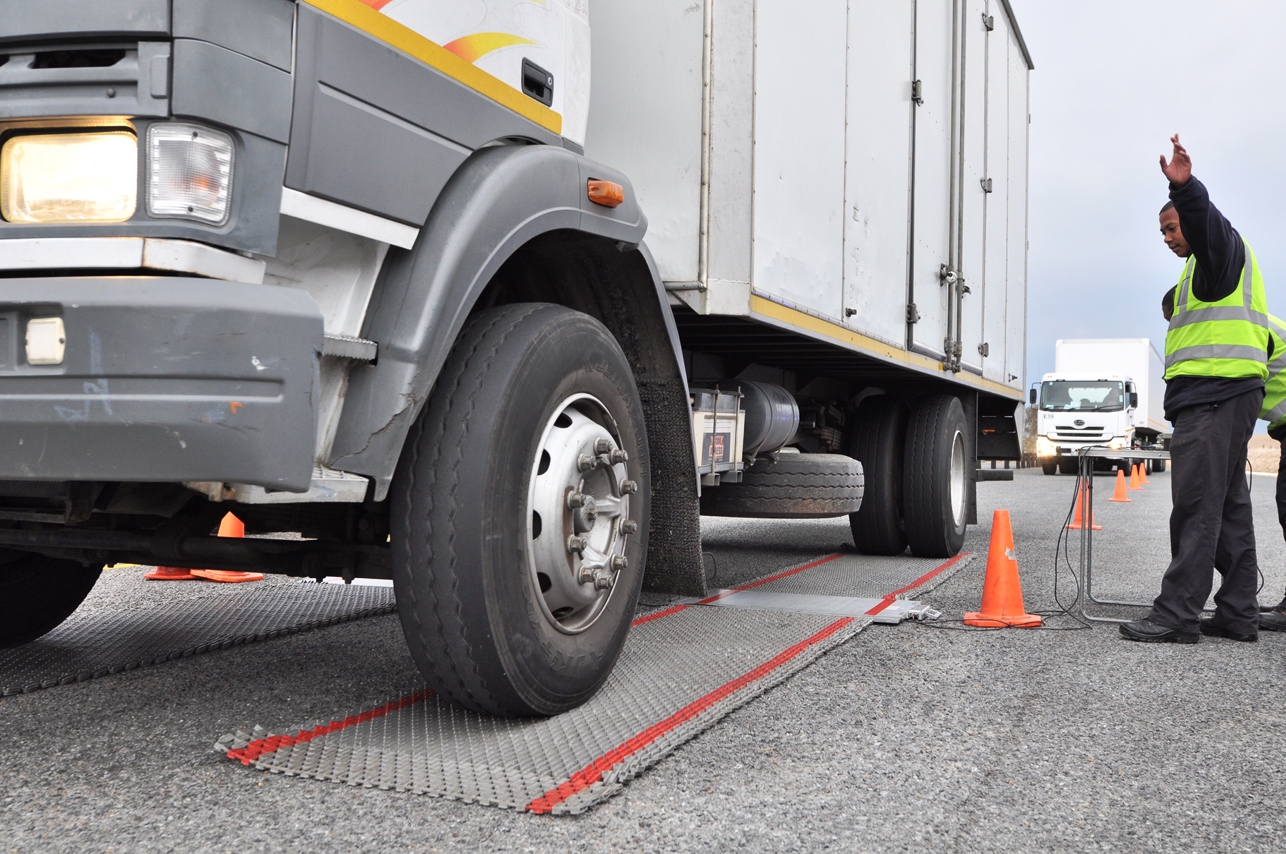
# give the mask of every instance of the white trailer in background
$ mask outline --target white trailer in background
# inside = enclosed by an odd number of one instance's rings
[[[1164,364],[1161,356],[1148,338],[1125,338],[1117,339],[1061,339],[1056,342],[1055,371],[1043,376],[1039,393],[1032,388],[1030,403],[1039,403],[1037,455],[1046,474],[1076,471],[1076,450],[1090,446],[1157,449],[1168,447],[1170,431],[1164,416]],[[1164,459],[1150,462],[1156,471],[1164,470]]]

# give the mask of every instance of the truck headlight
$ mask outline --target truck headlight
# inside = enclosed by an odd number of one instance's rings
[[[151,216],[184,218],[219,225],[227,221],[230,209],[234,146],[231,135],[197,125],[171,123],[153,124],[148,131],[148,157],[149,173],[147,207]]]
[[[1036,453],[1038,457],[1049,457],[1057,455],[1057,447],[1047,438],[1043,436],[1038,436],[1036,443]]]
[[[138,175],[137,139],[132,132],[121,130],[104,132],[31,134],[12,137],[0,149],[0,213],[6,221],[17,223],[64,223],[119,222],[129,219],[136,210]]]
[[[1122,437],[1114,437],[1108,444],[1109,449],[1114,450],[1118,450],[1125,447],[1125,439]]]

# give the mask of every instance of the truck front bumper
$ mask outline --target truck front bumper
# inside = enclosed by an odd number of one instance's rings
[[[43,277],[5,279],[0,293],[0,480],[179,482],[186,481],[228,481],[290,491],[308,490],[313,463],[324,319],[310,295],[290,288],[180,277]],[[62,318],[66,345],[61,364],[35,366],[28,361],[27,325],[33,318]]]

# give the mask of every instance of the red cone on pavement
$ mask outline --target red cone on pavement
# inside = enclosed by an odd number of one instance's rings
[[[259,581],[264,579],[264,573],[209,569],[193,569],[192,575],[205,580],[224,583],[234,583]],[[218,536],[223,537],[243,538],[245,527],[243,522],[232,513],[227,513],[221,521]]]
[[[1127,496],[1127,489],[1124,471],[1118,468],[1115,490],[1113,497],[1109,499],[1111,502],[1128,503],[1132,500]]]
[[[965,625],[985,627],[1038,627],[1043,623],[1040,616],[1027,614],[1024,606],[1010,518],[1007,510],[995,510],[980,612],[965,613]]]
[[[1065,526],[1069,530],[1083,530],[1082,508],[1086,503],[1086,487],[1083,482],[1078,491],[1072,524]],[[1101,526],[1093,522],[1091,513],[1092,530],[1102,530]]]

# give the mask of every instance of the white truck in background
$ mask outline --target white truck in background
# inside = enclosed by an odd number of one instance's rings
[[[1086,447],[1160,449],[1169,447],[1170,432],[1164,417],[1164,362],[1148,338],[1115,339],[1059,339],[1055,346],[1055,372],[1044,374],[1039,389],[1030,389],[1030,404],[1039,406],[1037,434],[1037,456],[1046,475],[1077,472],[1077,450]],[[1149,471],[1164,471],[1165,460],[1149,461]]]

